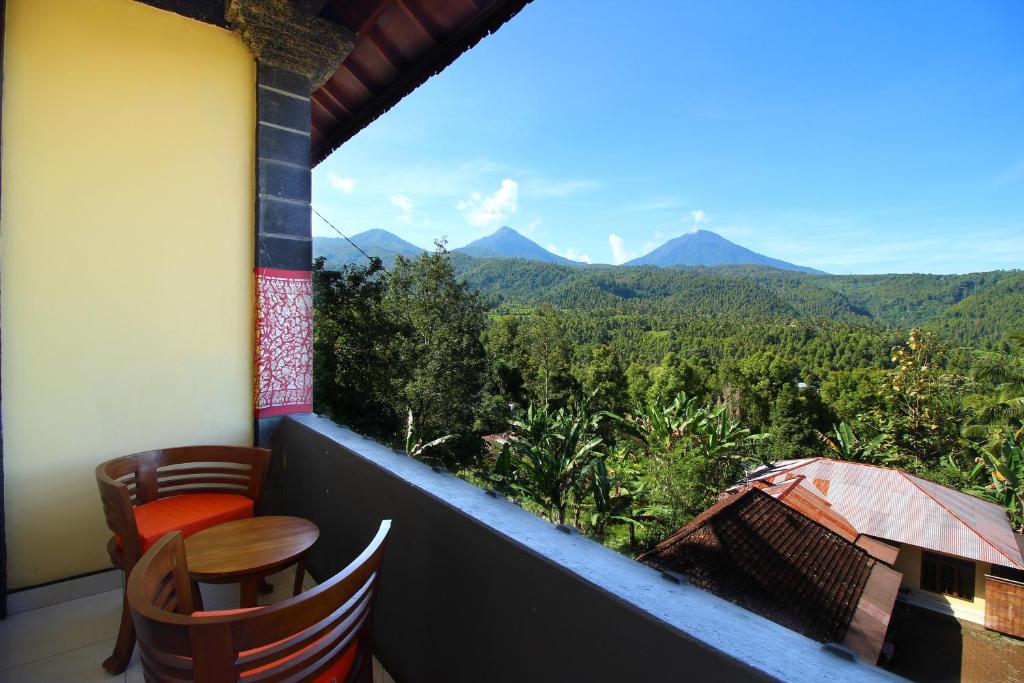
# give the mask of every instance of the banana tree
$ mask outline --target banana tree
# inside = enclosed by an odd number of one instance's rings
[[[512,487],[525,498],[543,509],[548,517],[558,523],[565,523],[570,505],[579,502],[581,483],[591,471],[593,461],[600,456],[598,449],[604,441],[595,434],[602,416],[590,414],[585,401],[568,410],[563,408],[552,414],[548,406],[530,406],[524,419],[512,422],[513,431],[510,437],[511,455],[514,460],[515,480]]]
[[[987,486],[975,488],[971,492],[1006,507],[1011,523],[1018,532],[1024,532],[1024,449],[1014,435],[1005,438],[996,448],[980,447],[979,452],[978,467],[989,474],[990,482]]]
[[[634,551],[637,547],[637,530],[643,530],[647,521],[666,516],[670,512],[665,506],[652,503],[650,492],[651,482],[644,467],[637,456],[636,449],[621,445],[611,449],[605,456],[598,458],[592,463],[590,476],[594,506],[590,522],[596,536],[601,538],[610,524],[623,524],[628,527],[630,548]]]
[[[835,458],[843,460],[879,463],[886,461],[887,455],[879,451],[885,438],[885,434],[880,434],[870,439],[863,439],[857,436],[853,429],[843,420],[837,425],[833,425],[832,431],[827,434],[817,431],[816,433],[818,440],[830,450]]]
[[[405,441],[405,450],[408,456],[418,459],[424,459],[424,455],[427,450],[440,445],[454,438],[454,435],[446,435],[424,443],[421,435],[415,424],[414,415],[412,410],[408,410],[407,425]]]

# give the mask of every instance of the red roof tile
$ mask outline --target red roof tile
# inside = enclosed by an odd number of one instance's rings
[[[838,534],[756,488],[749,488],[720,501],[637,559],[652,567],[684,574],[696,585],[812,638],[825,642],[842,640],[859,605],[861,596],[875,562],[866,552]]]

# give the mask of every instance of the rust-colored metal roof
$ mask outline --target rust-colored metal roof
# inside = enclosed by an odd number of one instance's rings
[[[312,96],[312,138],[313,162],[317,163],[433,75],[439,73],[464,52],[498,28],[522,9],[531,0],[330,0],[322,13],[352,29],[357,35],[353,50],[333,76]]]
[[[685,574],[696,585],[812,638],[825,642],[841,642],[859,606],[862,593],[876,562],[861,548],[757,488],[751,487],[723,499],[637,559],[657,569]]]
[[[855,527],[841,515],[834,511],[829,503],[817,495],[811,493],[799,485],[804,477],[798,477],[789,481],[769,486],[765,486],[764,491],[775,498],[781,500],[786,504],[802,514],[819,523],[851,542],[856,542],[859,534]]]
[[[881,563],[876,562],[873,566],[854,615],[842,642],[867,662],[873,664],[877,662],[887,633],[893,607],[897,599],[903,574]]]
[[[891,545],[873,537],[861,534],[857,539],[855,543],[874,557],[889,565],[893,565],[898,557],[900,547]]]
[[[811,458],[776,463],[774,467],[755,471],[751,479],[771,486],[780,485],[799,479],[796,486],[806,493],[821,497],[835,511],[851,523],[859,533],[891,541],[910,544],[947,554],[1014,568],[1024,568],[1024,560],[1004,511],[1000,506],[913,476],[900,470],[826,458]],[[825,493],[815,482],[828,481]]]

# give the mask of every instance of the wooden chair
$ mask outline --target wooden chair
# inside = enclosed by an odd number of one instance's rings
[[[260,496],[269,463],[270,453],[268,449],[222,446],[191,446],[142,452],[110,460],[96,467],[96,476],[107,525],[113,533],[107,547],[112,563],[124,572],[126,579],[145,551],[167,532],[178,530],[186,536],[216,524],[252,516]],[[130,661],[135,641],[135,634],[126,595],[119,630],[113,654],[102,664],[106,670],[115,674],[124,671]]]
[[[371,543],[344,570],[315,588],[271,606],[198,613],[181,533],[173,531],[161,539],[144,554],[128,579],[127,594],[139,641],[139,649],[147,681],[194,681],[198,683],[217,683],[242,680],[277,681],[312,681],[316,683],[372,683],[372,660],[369,644],[369,623],[383,556],[391,521],[383,521]]]

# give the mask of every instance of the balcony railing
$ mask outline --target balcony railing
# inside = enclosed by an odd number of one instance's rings
[[[321,537],[309,560],[310,571],[320,580],[343,567],[372,536],[382,518],[394,519],[393,534],[386,558],[373,628],[375,654],[397,681],[632,681],[707,680],[869,681],[895,679],[886,671],[850,660],[842,654],[695,587],[662,577],[659,573],[576,534],[568,533],[507,501],[316,416],[286,417],[279,430],[277,450],[282,466],[280,507],[284,513],[310,518],[320,526]]]

